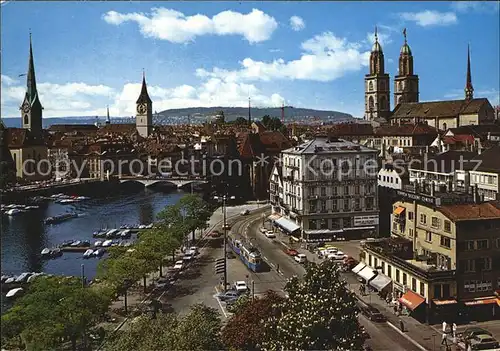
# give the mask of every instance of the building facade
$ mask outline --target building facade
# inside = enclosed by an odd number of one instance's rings
[[[394,106],[404,102],[419,102],[419,76],[414,74],[413,57],[411,50],[407,42],[406,33],[406,28],[403,33],[404,35],[404,43],[400,51],[398,70],[398,74],[394,78]]]
[[[273,212],[286,218],[299,227],[300,236],[306,241],[315,241],[330,240],[343,237],[349,239],[374,236],[378,235],[378,219],[379,215],[377,193],[377,151],[351,142],[331,137],[317,137],[307,143],[285,150],[281,154],[281,163],[272,171],[271,200]]]

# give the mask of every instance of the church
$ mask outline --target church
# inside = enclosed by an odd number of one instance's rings
[[[375,30],[375,41],[370,55],[369,72],[365,77],[365,112],[364,119],[376,125],[385,124],[398,125],[412,123],[424,123],[437,129],[442,130],[468,125],[491,124],[495,122],[495,112],[487,98],[474,98],[474,89],[472,83],[470,57],[470,53],[468,49],[467,61],[466,82],[464,92],[464,99],[439,101],[419,102],[419,77],[414,71],[412,51],[407,43],[406,28],[403,32],[404,43],[401,47],[397,74],[394,78],[394,108],[391,112],[390,103],[390,75],[385,72],[384,55],[381,45],[378,40],[377,30]]]

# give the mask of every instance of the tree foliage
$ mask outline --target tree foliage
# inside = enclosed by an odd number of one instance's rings
[[[111,302],[111,291],[96,287],[83,288],[78,278],[58,277],[38,277],[31,285],[28,292],[18,300],[12,309],[2,316],[2,341],[18,343],[30,350],[45,350],[54,348],[66,339],[71,341],[75,350],[77,339],[83,336],[85,332],[98,323],[106,312]]]
[[[246,118],[242,117],[238,117],[237,119],[230,123],[237,125],[238,126],[248,126],[248,120]]]
[[[267,350],[359,350],[363,344],[363,339],[357,317],[357,309],[354,295],[346,289],[345,282],[341,280],[340,273],[337,265],[332,260],[327,260],[319,265],[309,265],[302,281],[296,277],[292,278],[285,286],[285,290],[290,297],[278,305],[282,313],[272,316],[267,321],[264,328],[265,332],[263,347]]]
[[[264,339],[264,324],[271,316],[275,316],[280,313],[278,308],[279,304],[284,302],[284,298],[273,291],[268,291],[264,296],[253,300],[249,299],[242,301],[241,305],[236,308],[232,317],[222,330],[221,338],[224,345],[230,349],[251,351],[258,350]]]
[[[146,316],[142,316],[133,321],[129,329],[117,335],[109,344],[108,351],[136,350],[139,351],[162,350],[196,351],[213,350],[217,350],[221,349],[219,334],[221,326],[220,316],[216,310],[203,305],[194,305],[186,316],[179,318],[174,314],[167,314],[159,313],[154,320]]]
[[[263,116],[261,121],[264,126],[269,130],[275,131],[280,130],[278,131],[283,131],[284,126],[285,127],[279,117],[271,117],[268,115],[264,115],[266,116]]]

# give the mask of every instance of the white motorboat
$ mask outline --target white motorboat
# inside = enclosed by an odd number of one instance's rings
[[[39,209],[39,206],[33,205],[29,206],[27,206],[26,205],[25,210],[32,210]]]
[[[80,246],[82,242],[79,240],[76,241],[69,245],[72,247],[76,247]]]
[[[117,229],[113,229],[109,230],[106,234],[106,237],[109,238],[113,238],[117,236],[119,232],[119,230]]]
[[[8,291],[6,295],[6,298],[13,298],[20,295],[23,291],[23,288],[16,288]]]
[[[77,202],[80,200],[74,199],[64,199],[56,201],[61,204],[68,204]]]
[[[99,247],[102,246],[103,242],[101,241],[96,241],[94,244],[95,247]]]
[[[95,257],[99,257],[103,255],[105,251],[104,249],[98,249],[94,251],[93,254]]]
[[[87,200],[91,198],[84,196],[80,196],[75,198],[78,200]]]
[[[83,255],[83,258],[90,258],[94,252],[94,250],[90,249],[88,249],[88,251],[87,249]]]
[[[4,284],[9,284],[14,283],[17,277],[15,275],[14,277],[10,277],[5,280]]]
[[[48,248],[44,248],[41,252],[42,257],[46,257],[51,255],[51,250]]]
[[[4,213],[10,216],[12,216],[20,214],[24,212],[25,211],[15,208],[13,208],[9,210]]]
[[[111,246],[113,241],[111,240],[107,240],[102,243],[102,247],[107,247]]]
[[[29,272],[25,272],[18,276],[17,277],[15,280],[16,283],[23,283],[33,274]]]
[[[36,279],[37,277],[42,276],[45,274],[43,273],[36,273],[34,274],[27,279],[27,283],[30,283]]]

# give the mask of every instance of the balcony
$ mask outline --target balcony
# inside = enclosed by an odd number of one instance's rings
[[[419,278],[429,282],[447,280],[456,280],[455,269],[441,269],[428,258],[414,258],[412,241],[400,237],[398,238],[390,238],[372,242],[364,242],[363,247],[366,252],[379,257],[395,267],[406,271]]]

